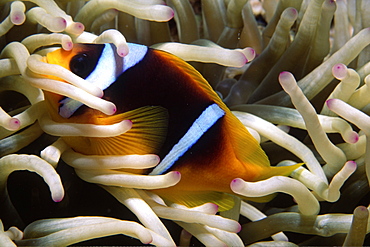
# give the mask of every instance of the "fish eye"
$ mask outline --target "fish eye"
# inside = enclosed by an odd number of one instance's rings
[[[86,53],[81,53],[83,54],[78,54],[73,57],[70,62],[70,70],[75,74],[85,79],[91,73],[94,68],[94,66],[89,57]]]

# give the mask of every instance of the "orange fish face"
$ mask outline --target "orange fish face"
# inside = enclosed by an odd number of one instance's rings
[[[56,50],[47,54],[46,57],[47,63],[51,64],[55,64],[63,67],[71,71],[77,75],[85,79],[94,69],[101,55],[103,49],[105,45],[97,44],[74,44],[73,49],[68,51],[61,49]]]

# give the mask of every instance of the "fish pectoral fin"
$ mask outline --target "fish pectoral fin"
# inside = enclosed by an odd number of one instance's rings
[[[209,191],[203,192],[180,191],[175,194],[166,194],[160,195],[164,198],[170,201],[175,203],[184,205],[191,208],[196,207],[202,205],[206,203],[213,203],[219,206],[218,211],[226,211],[231,209],[234,205],[234,201],[232,196],[226,193],[218,192],[213,192]]]
[[[158,153],[166,138],[168,123],[168,113],[165,108],[158,106],[145,106],[120,114],[114,115],[110,117],[106,117],[101,119],[99,124],[111,124],[116,123],[125,119],[133,121],[132,128],[124,134],[118,136],[107,138],[96,138],[91,143],[97,145],[101,155],[108,154],[149,154]]]

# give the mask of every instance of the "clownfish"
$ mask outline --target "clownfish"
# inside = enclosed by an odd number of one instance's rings
[[[201,74],[190,65],[174,55],[139,44],[128,43],[129,53],[124,57],[118,57],[114,44],[75,44],[73,49],[69,51],[59,49],[46,54],[46,63],[59,65],[67,69],[103,90],[104,94],[103,98],[115,104],[117,108],[116,114],[110,116],[67,97],[45,91],[45,96],[51,118],[56,122],[85,123],[104,125],[113,124],[129,118],[132,122],[132,129],[119,136],[107,138],[63,137],[64,141],[75,151],[87,155],[157,154],[161,160],[157,166],[148,170],[130,170],[130,172],[152,175],[160,175],[172,170],[181,172],[181,181],[172,187],[152,191],[168,200],[189,206],[195,206],[210,202],[218,204],[221,210],[231,209],[233,202],[227,194],[232,194],[229,183],[236,178],[241,178],[247,181],[257,181],[277,175],[288,175],[298,166],[282,167],[271,167],[266,154],[241,122],[234,116]]]

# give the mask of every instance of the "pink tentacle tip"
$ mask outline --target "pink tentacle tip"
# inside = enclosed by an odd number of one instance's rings
[[[357,216],[359,212],[361,215],[362,216],[368,217],[368,213],[369,215],[367,207],[363,206],[359,206],[355,208],[354,212]],[[364,214],[366,215],[363,215]]]
[[[173,174],[174,178],[175,178],[180,180],[181,178],[181,173],[178,171],[173,171]]]
[[[82,32],[85,28],[83,24],[79,22],[77,22],[75,28],[81,30]]]
[[[151,241],[144,241],[141,243],[146,244],[151,244],[153,241],[153,239],[149,240]]]
[[[11,22],[15,25],[19,25],[23,24],[26,18],[24,13],[20,11],[18,11],[14,13],[11,17]]]
[[[347,73],[347,66],[341,63],[339,63],[335,65],[332,68],[332,73],[334,77],[340,80],[341,80],[346,77]]]
[[[242,229],[242,226],[238,223],[239,226],[235,233],[239,233]]]
[[[61,31],[65,29],[67,25],[67,22],[64,18],[60,17],[56,17],[55,20],[56,26],[57,24],[58,29],[62,30]]]
[[[114,105],[113,105],[110,111],[110,114],[108,115],[112,115],[116,113],[117,109],[118,108]]]
[[[327,107],[330,109],[333,105],[333,102],[334,104],[336,99],[328,99],[326,102]]]
[[[289,78],[291,75],[291,73],[287,71],[282,71],[281,73],[280,71],[279,77],[279,81],[281,79],[285,80]]]
[[[173,9],[169,7],[170,11],[169,9],[168,17],[168,21],[172,19],[174,17],[175,13],[175,11]]]
[[[124,120],[127,124],[129,128],[132,128],[133,123],[132,120]]]
[[[244,48],[242,51],[241,51],[245,58],[244,62],[243,60],[243,66],[246,62],[247,63],[251,61],[255,58],[256,54],[256,52],[253,48],[249,47]]]
[[[291,10],[292,15],[297,16],[298,15],[298,11],[294,8],[291,8],[290,12]]]
[[[60,195],[59,194],[57,195],[52,195],[52,199],[54,202],[58,202],[57,203],[62,201],[64,197],[64,193]]]
[[[20,124],[21,124],[19,120],[16,118],[11,118],[9,121],[9,126],[11,130],[18,130],[20,128]]]
[[[217,204],[213,203],[211,203],[213,207],[214,213],[215,215],[218,211],[219,207]]]
[[[62,47],[65,51],[69,51],[73,49],[73,42],[69,41],[67,43],[66,41],[63,45],[62,43]]]
[[[128,55],[129,51],[128,47],[122,47],[118,49],[117,48],[117,53],[120,57],[124,57]]]
[[[85,29],[85,27],[82,23],[78,22],[76,22],[72,24],[72,33],[76,35],[81,34],[82,34]]]
[[[284,11],[289,19],[290,20],[295,21],[298,16],[298,12],[295,8],[291,7],[288,8]]]
[[[230,188],[234,191],[240,191],[244,186],[244,180],[240,178],[235,178],[237,179],[233,179],[230,184]]]
[[[350,138],[349,142],[352,144],[357,143],[359,141],[359,137],[358,133],[354,132],[353,132]]]
[[[287,71],[284,71],[279,74],[278,79],[280,84],[283,88],[283,89],[287,91],[288,89],[290,92],[290,85],[294,84],[296,82],[293,74]]]
[[[357,163],[354,161],[347,161],[347,164],[346,165],[350,168],[352,169],[350,170],[356,170],[357,168]]]

